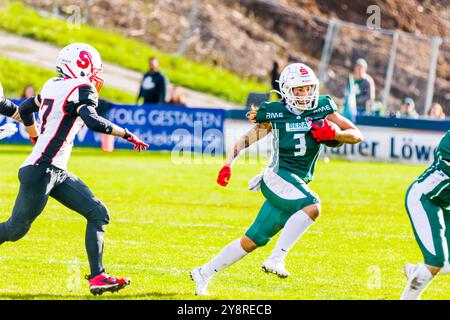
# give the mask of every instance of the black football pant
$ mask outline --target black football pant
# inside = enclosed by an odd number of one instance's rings
[[[67,207],[84,216],[87,220],[87,225],[85,237],[85,243],[92,276],[99,274],[104,271],[102,262],[103,248],[103,235],[105,230],[105,226],[109,223],[109,214],[108,210],[102,202],[96,198],[86,184],[73,174],[48,164],[41,163],[35,166],[32,165],[24,167],[19,170],[20,189],[14,207],[11,217],[5,222],[0,224],[0,244],[6,241],[16,241],[22,238],[29,230],[33,222],[44,209],[50,196]]]

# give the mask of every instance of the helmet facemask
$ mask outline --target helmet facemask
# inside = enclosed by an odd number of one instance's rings
[[[93,69],[93,70],[90,76],[89,77],[90,82],[94,85],[97,90],[99,93],[104,83],[104,80],[97,75],[101,72],[102,72],[102,69]]]
[[[83,51],[82,51],[80,55],[80,59],[81,58],[81,54],[84,54],[84,58],[88,60],[90,62],[86,65],[90,66],[90,72],[86,76],[89,80],[95,87],[97,90],[99,93],[103,85],[104,81],[102,78],[100,78],[98,74],[102,72],[103,70],[100,64],[99,68],[94,67],[94,63],[92,57],[92,56],[89,52]],[[82,66],[82,63],[79,63],[78,66]]]
[[[311,110],[317,107],[318,102],[319,90],[319,84],[309,85],[311,88],[307,95],[302,95],[298,96],[294,94],[294,87],[288,87],[285,82],[280,85],[281,96],[285,99],[287,104],[296,108],[301,111]]]

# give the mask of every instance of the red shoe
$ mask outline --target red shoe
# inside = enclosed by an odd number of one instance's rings
[[[86,275],[86,279],[88,279],[90,287],[90,292],[95,295],[99,294],[100,296],[104,292],[108,291],[111,292],[116,292],[122,289],[131,283],[131,280],[128,278],[120,278],[108,275],[106,272],[104,272],[90,279]]]

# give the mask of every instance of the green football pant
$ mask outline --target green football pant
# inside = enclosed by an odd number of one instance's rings
[[[413,229],[416,240],[422,252],[424,258],[424,262],[430,266],[441,267],[449,260],[450,226],[450,211],[442,208],[430,200],[429,192],[433,185],[432,177],[428,177],[422,182],[416,181],[411,185],[406,194],[405,204]]]
[[[283,169],[279,169],[276,173],[268,168],[264,172],[263,179],[261,183],[261,190],[266,199],[255,220],[245,234],[249,238],[258,246],[263,246],[267,244],[273,236],[277,234],[284,226],[287,220],[295,213],[310,205],[320,203],[319,197],[313,192],[309,188],[306,183],[297,176]]]

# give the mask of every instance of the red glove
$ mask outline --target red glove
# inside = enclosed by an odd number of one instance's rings
[[[122,137],[126,140],[134,144],[134,150],[138,151],[139,153],[141,150],[145,150],[148,148],[148,144],[147,144],[140,140],[137,136],[132,133],[130,133],[126,128],[125,130],[125,135]]]
[[[226,165],[224,166],[223,166],[219,173],[217,180],[217,183],[220,185],[226,187],[231,177],[231,170],[230,166]]]
[[[329,122],[327,119],[323,119],[323,122],[321,126],[320,126],[316,124],[312,123],[311,126],[312,127],[311,132],[313,136],[316,140],[318,142],[320,142],[324,140],[334,140],[336,132],[334,128]]]
[[[37,137],[32,137],[30,136],[29,138],[30,142],[34,145],[36,145],[38,139],[38,135]]]

